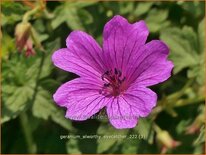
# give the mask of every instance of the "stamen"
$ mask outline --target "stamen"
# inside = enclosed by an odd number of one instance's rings
[[[110,83],[106,83],[105,82],[104,87],[109,87],[110,85]]]
[[[99,90],[100,94],[107,95],[118,96],[124,89],[124,85],[122,84],[125,80],[127,78],[123,77],[122,78],[122,74],[121,70],[120,70],[116,68],[113,69],[115,70],[107,70],[101,77],[104,82],[103,86],[101,91],[100,92]]]
[[[117,69],[115,67],[115,73],[117,76],[118,72]]]

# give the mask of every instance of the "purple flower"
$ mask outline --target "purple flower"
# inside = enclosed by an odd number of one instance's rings
[[[86,120],[105,107],[107,112],[108,117],[112,125],[116,128],[132,128],[136,126],[139,117],[145,117],[149,115],[152,109],[156,105],[157,99],[157,95],[152,90],[146,87],[157,84],[166,80],[171,76],[171,71],[173,67],[173,62],[166,60],[170,50],[162,41],[156,40],[146,43],[147,37],[149,33],[148,29],[144,21],[140,21],[133,24],[128,23],[126,19],[118,15],[115,16],[105,25],[103,35],[103,47],[101,48],[92,37],[84,32],[78,31],[73,31],[66,40],[67,48],[63,48],[58,50],[53,54],[52,59],[54,65],[66,71],[72,72],[80,76],[80,77],[66,83],[61,86],[56,92],[53,97],[55,102],[60,106],[67,108],[66,117],[75,120]]]

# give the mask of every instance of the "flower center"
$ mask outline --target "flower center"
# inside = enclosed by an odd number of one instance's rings
[[[117,96],[124,90],[123,84],[126,78],[122,76],[122,74],[121,70],[119,70],[115,68],[112,71],[112,69],[107,71],[102,75],[102,79],[104,83],[102,88],[99,93],[104,95],[108,95]]]

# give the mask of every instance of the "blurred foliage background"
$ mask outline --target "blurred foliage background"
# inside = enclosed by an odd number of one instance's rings
[[[148,2],[121,1],[121,2],[74,1],[62,2],[64,1],[47,2],[40,0],[34,1],[24,0],[17,2],[10,0],[1,2],[1,47],[2,77],[1,75],[2,91],[1,124],[2,130],[2,153],[118,153],[204,153],[205,139],[205,133],[204,118],[205,114],[204,95],[204,78],[205,73],[204,69],[205,33],[205,19],[204,1],[194,1],[189,2],[181,1],[159,2],[152,1]],[[63,71],[54,67],[51,62],[51,54],[57,49],[61,47],[65,47],[65,40],[71,31],[76,30],[82,30],[92,35],[101,45],[103,27],[108,20],[117,14],[121,15],[128,19],[131,23],[141,20],[145,20],[150,31],[148,41],[155,39],[160,39],[167,43],[171,51],[169,58],[174,62],[175,66],[172,77],[167,81],[151,88],[158,94],[158,104],[148,118],[141,118],[137,126],[133,129],[119,130],[113,128],[107,120],[96,119],[92,119],[82,122],[75,122],[64,118],[65,110],[56,106],[52,99],[52,95],[61,84],[76,77],[76,75]],[[95,138],[95,135],[102,136],[123,135],[127,135],[127,138],[119,138],[101,139]],[[78,135],[82,136],[87,135],[91,137],[78,139]],[[70,138],[66,138],[62,135],[70,135]]]

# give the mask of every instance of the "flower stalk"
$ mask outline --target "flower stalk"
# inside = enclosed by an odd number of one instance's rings
[[[27,23],[30,19],[32,15],[33,15],[39,11],[41,7],[40,6],[36,6],[35,8],[25,13],[22,20],[23,23]]]
[[[36,144],[35,144],[32,136],[32,132],[30,128],[28,117],[26,113],[27,112],[22,112],[20,116],[20,121],[21,125],[25,138],[27,144],[28,152],[28,153],[35,154],[37,150],[37,148]]]

